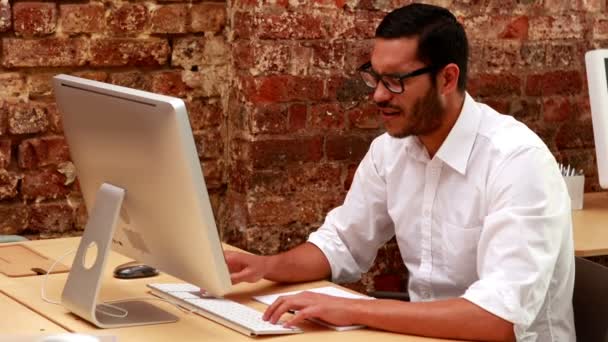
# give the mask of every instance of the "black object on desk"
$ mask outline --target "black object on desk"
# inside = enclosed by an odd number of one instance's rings
[[[136,262],[130,262],[117,266],[114,270],[114,277],[121,279],[133,279],[149,277],[155,276],[159,274],[158,270],[150,266]]]

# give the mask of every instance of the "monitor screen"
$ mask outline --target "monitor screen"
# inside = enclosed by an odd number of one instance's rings
[[[590,101],[597,163],[600,187],[608,190],[608,49],[601,49],[587,52],[585,58]]]

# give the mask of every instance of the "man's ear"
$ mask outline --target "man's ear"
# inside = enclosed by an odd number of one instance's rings
[[[445,95],[449,94],[458,90],[458,81],[460,74],[460,70],[458,66],[454,63],[450,63],[443,68],[437,75],[438,89],[441,95]]]

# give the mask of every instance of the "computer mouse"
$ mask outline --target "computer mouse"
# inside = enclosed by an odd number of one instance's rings
[[[114,270],[114,277],[121,279],[133,279],[149,277],[155,276],[159,274],[158,270],[150,266],[144,264],[134,263],[128,263],[121,265],[117,266]]]
[[[63,333],[61,334],[51,335],[43,337],[43,338],[37,341],[41,342],[98,342],[100,338],[94,337],[96,336],[74,333]]]

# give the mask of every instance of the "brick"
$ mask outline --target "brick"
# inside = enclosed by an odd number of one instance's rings
[[[40,133],[45,131],[49,128],[48,110],[43,103],[25,102],[19,102],[15,103],[4,103],[8,111],[8,131],[12,134],[19,134]]]
[[[17,98],[22,97],[22,98],[27,96],[27,92],[25,88],[25,81],[23,76],[19,73],[0,73],[0,98]]]
[[[564,123],[559,129],[556,136],[556,147],[560,150],[578,148],[587,148],[594,147],[594,143],[592,123],[590,118],[583,120],[579,120],[571,119]]]
[[[346,123],[344,110],[339,103],[327,103],[312,105],[310,111],[311,123],[311,127],[325,131],[339,131],[344,130]]]
[[[0,136],[7,134],[8,130],[8,120],[12,106],[12,102],[0,102]]]
[[[509,100],[502,97],[499,97],[495,98],[485,98],[483,99],[483,103],[489,106],[498,112],[501,113],[506,114],[504,113],[509,113],[511,109],[511,103]]]
[[[6,67],[48,67],[71,66],[81,66],[85,64],[87,55],[88,43],[86,40],[77,38],[49,38],[32,40],[28,40],[9,38],[2,38],[2,49],[3,53],[2,60],[2,64]]]
[[[544,0],[544,8],[549,12],[557,12],[576,11],[599,12],[601,11],[603,2],[600,0]]]
[[[10,139],[0,139],[0,169],[6,169],[9,165],[11,163],[12,149],[12,143]]]
[[[507,113],[511,115],[517,119],[521,121],[528,122],[538,122],[542,117],[542,106],[541,99],[537,98],[532,98],[530,99],[517,99],[511,102],[509,108],[508,112],[501,112],[503,113]]]
[[[492,41],[485,44],[483,48],[483,58],[484,66],[481,72],[485,72],[489,69],[495,72],[511,72],[521,64],[521,57],[520,53],[521,49],[521,44],[519,41],[507,40],[501,40],[497,41]]]
[[[257,33],[260,39],[320,39],[329,37],[327,29],[323,24],[324,22],[323,17],[308,13],[294,13],[284,12],[280,15],[270,14],[259,17],[256,21],[257,27]]]
[[[190,124],[193,131],[202,130],[200,129],[218,126],[222,124],[224,119],[223,116],[223,109],[216,99],[210,99],[197,98],[187,101],[186,104],[190,120]]]
[[[7,1],[3,1],[5,2],[0,2],[0,32],[5,32],[11,30],[12,26],[12,12],[10,3]]]
[[[369,39],[374,38],[376,29],[385,15],[385,12],[369,11],[356,11],[354,17],[354,18],[346,16],[337,22],[344,22],[341,30],[332,30],[332,36],[336,38],[358,39]]]
[[[25,139],[19,144],[18,151],[18,164],[21,169],[34,169],[51,165],[58,165],[69,160],[69,150],[65,139],[61,137],[44,137],[40,138]]]
[[[368,137],[345,135],[327,136],[325,145],[327,160],[341,160],[360,161],[367,151],[371,143],[372,139]]]
[[[255,59],[254,48],[252,42],[248,41],[240,40],[233,42],[233,53],[232,51],[233,59],[233,66],[237,69],[244,70],[248,70],[254,67]]]
[[[176,71],[169,71],[153,74],[151,78],[151,92],[177,97],[185,97],[189,90],[188,86],[183,82],[182,77],[182,72],[178,70]]]
[[[187,33],[186,21],[188,14],[188,5],[184,4],[170,4],[168,5],[161,5],[155,8],[151,13],[151,31],[154,33],[169,33],[173,34],[180,33]]]
[[[288,119],[288,111],[285,105],[279,104],[270,104],[268,105],[259,105],[254,107],[251,113],[250,130],[252,134],[256,134],[265,133],[270,134],[283,133],[287,131]]]
[[[10,235],[19,234],[26,229],[29,215],[29,209],[23,204],[12,204],[0,206],[0,233]]]
[[[68,34],[91,33],[102,33],[105,29],[105,9],[102,3],[88,3],[86,4],[61,4],[59,8],[61,28],[62,32]]]
[[[42,36],[54,33],[56,29],[57,19],[56,3],[46,2],[18,2],[13,5],[13,10],[14,20],[13,25],[16,36],[27,37]]]
[[[585,43],[573,42],[571,43],[556,43],[548,44],[547,47],[546,65],[548,68],[563,69],[568,69],[577,68],[583,65],[584,57],[587,47]]]
[[[65,185],[66,181],[66,176],[53,169],[44,169],[42,170],[32,170],[24,173],[21,189],[22,195],[25,200],[34,200],[38,201],[50,199],[55,199],[67,195],[71,190]]]
[[[195,97],[219,97],[227,93],[232,90],[232,85],[231,70],[228,65],[222,65],[220,66],[212,66],[205,68],[204,72],[194,72],[184,71],[183,78],[184,81],[192,90],[189,95]]]
[[[482,38],[488,40],[503,38],[501,36],[507,35],[510,29],[509,28],[512,23],[514,18],[509,15],[493,15],[484,14],[480,15],[472,15],[464,18],[463,25],[468,37],[475,38]]]
[[[348,110],[347,115],[351,128],[366,129],[379,129],[381,126],[381,121],[378,108],[374,103],[361,103],[356,107]]]
[[[52,102],[49,102],[44,104],[47,111],[47,117],[49,121],[49,133],[59,134],[63,133],[62,119],[62,115],[58,111],[56,103]]]
[[[530,25],[529,38],[532,40],[544,40],[550,37],[554,40],[559,39],[580,39],[584,36],[585,24],[585,19],[583,16],[575,14],[569,14],[571,15],[555,16],[543,16],[535,17],[530,19]]]
[[[20,176],[13,172],[8,171],[0,168],[0,200],[13,199],[18,195],[18,183],[20,179]]]
[[[29,90],[29,94],[35,96],[41,96],[50,95],[52,92],[52,79],[55,73],[36,73],[27,75],[27,87]]]
[[[571,102],[567,99],[559,98],[552,98],[546,99],[543,103],[543,118],[545,122],[559,122],[568,120],[573,114],[573,110]]]
[[[608,17],[605,15],[601,15],[603,16],[598,16],[594,18],[594,22],[592,28],[592,38],[596,40],[599,39],[608,39]]]
[[[224,183],[223,178],[224,172],[223,161],[214,160],[212,161],[204,161],[202,164],[202,168],[207,189],[216,189],[221,187]]]
[[[143,4],[129,3],[125,3],[116,8],[112,8],[110,11],[106,21],[108,30],[115,36],[121,37],[126,36],[130,37],[138,35],[146,31],[150,24],[150,16],[147,7]]]
[[[341,76],[337,76],[327,79],[327,99],[332,100],[337,100],[340,102],[350,102],[363,100],[369,98],[372,93],[372,89],[366,86],[362,79],[357,75],[352,76],[354,77],[346,78]]]
[[[250,13],[246,12],[235,12],[233,15],[234,39],[248,39],[253,37],[254,33],[253,29],[257,26],[256,21],[256,17]]]
[[[221,133],[218,129],[211,129],[195,133],[194,138],[199,157],[201,160],[206,159],[214,159],[221,158],[223,154],[224,149],[224,145],[223,140]]]
[[[370,54],[372,50],[373,46],[372,41],[347,41],[345,49],[347,52],[345,56],[344,63],[344,69],[349,73],[355,73],[358,67],[370,60]]]
[[[216,33],[222,31],[227,22],[226,3],[203,3],[201,4],[193,4],[191,10],[191,19],[190,28],[191,32],[209,32]]]
[[[483,97],[490,96],[502,96],[521,95],[522,80],[518,76],[511,74],[482,74],[475,77],[471,77],[468,82],[467,88],[471,95]]]
[[[230,59],[230,47],[223,37],[201,38],[203,37],[188,37],[175,40],[172,56],[172,65],[182,67],[186,70],[195,71],[199,71],[203,66],[214,65],[225,65]]]
[[[105,82],[108,78],[108,74],[104,71],[79,71],[73,73],[74,76],[100,82]]]
[[[511,39],[526,40],[528,37],[529,25],[529,21],[528,17],[524,16],[520,16],[513,19],[509,22],[504,30],[499,34],[499,38],[506,39]]]
[[[258,140],[251,142],[251,153],[250,158],[252,165],[255,169],[260,169],[301,162],[313,162],[321,160],[322,154],[323,140],[319,137],[301,137],[303,138],[286,139]]]
[[[531,96],[565,95],[572,94],[578,94],[582,91],[583,83],[583,79],[579,71],[553,71],[542,74],[533,74],[528,76],[526,82],[526,95]]]
[[[91,59],[90,64],[93,66],[137,66],[141,67],[148,66],[161,66],[167,63],[170,53],[170,48],[168,42],[164,39],[148,38],[146,39],[95,39],[91,40]]]
[[[288,194],[302,192],[316,192],[341,191],[340,181],[342,177],[342,168],[339,164],[333,163],[306,163],[308,164],[288,166],[283,170],[269,169],[271,170],[255,170],[249,178],[250,184],[248,190],[258,196],[271,196],[277,194]]]
[[[289,115],[288,123],[288,127],[290,131],[298,131],[302,130],[306,128],[308,107],[303,104],[294,104],[288,107],[288,117]]]
[[[255,45],[254,54],[254,64],[250,71],[251,75],[268,74],[284,74],[289,72],[291,64],[295,55],[292,57],[291,51],[295,48],[288,43],[273,42],[271,43]],[[298,64],[295,60],[293,63]]]
[[[547,44],[543,42],[526,42],[522,44],[520,52],[523,67],[535,70],[537,70],[545,67],[546,63],[547,55],[546,51],[547,47]]]
[[[74,210],[66,203],[61,202],[59,203],[43,203],[35,204],[30,207],[30,216],[28,222],[28,229],[41,232],[59,232],[61,233],[73,230],[75,227],[75,219]]]
[[[250,101],[263,103],[274,102],[285,102],[311,100],[319,100],[323,98],[323,80],[319,78],[311,77],[282,76],[272,76],[244,79],[244,93]]]
[[[131,88],[136,89],[148,91],[152,89],[151,83],[151,79],[150,74],[139,71],[129,71],[123,72],[113,73],[108,76],[108,81],[113,84]]]
[[[344,41],[330,42],[324,41],[322,42],[318,42],[310,43],[310,45],[313,50],[312,66],[321,69],[329,69],[342,70],[344,67],[344,61],[346,53],[346,44]]]

